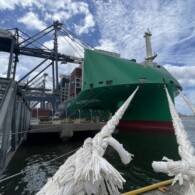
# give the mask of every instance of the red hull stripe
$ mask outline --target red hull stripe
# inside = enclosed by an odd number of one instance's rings
[[[138,130],[155,131],[173,131],[173,126],[171,121],[133,121],[127,120],[129,121],[123,120],[121,120],[118,127],[119,127],[120,130],[130,131],[133,130]]]

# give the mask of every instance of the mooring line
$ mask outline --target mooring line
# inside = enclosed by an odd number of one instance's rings
[[[34,169],[38,167],[39,166],[43,165],[47,166],[45,164],[52,162],[59,159],[72,153],[78,150],[79,149],[81,149],[79,148],[81,147],[77,148],[67,153],[55,158],[45,162],[41,163],[37,165],[33,165],[35,166],[32,168],[30,168],[26,170],[20,172],[4,178],[0,179],[0,183],[4,181],[8,180],[22,174]]]
[[[195,116],[195,107],[191,102],[188,98],[187,100],[187,97],[181,92],[183,91],[178,90],[182,97],[186,102],[189,107]]]

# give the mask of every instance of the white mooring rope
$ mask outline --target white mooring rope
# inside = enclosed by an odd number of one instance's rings
[[[162,158],[167,162],[155,162],[155,160],[152,164],[153,169],[157,172],[162,172],[167,174],[170,176],[175,176],[173,184],[178,181],[180,185],[183,185],[184,191],[184,195],[195,195],[195,162],[194,149],[189,140],[183,125],[176,111],[173,103],[167,89],[165,88],[168,100],[168,102],[173,122],[173,126],[175,131],[176,139],[177,137],[177,142],[179,145],[178,151],[181,158],[181,160],[179,161],[174,161],[164,157]]]
[[[110,194],[115,195],[119,195],[119,189],[122,189],[125,180],[115,168],[107,161],[101,156],[103,156],[108,145],[111,145],[118,152],[121,159],[124,164],[130,163],[133,155],[127,152],[119,142],[112,137],[112,133],[113,133],[116,126],[119,122],[134,96],[138,88],[134,92],[126,101],[118,110],[115,114],[95,137],[86,139],[82,148],[78,150],[75,154],[69,157],[66,161],[59,169],[53,177],[49,179],[45,185],[36,195],[90,195],[106,195]]]
[[[193,104],[188,100],[182,92],[182,91],[179,90],[179,92],[188,105],[189,107],[192,111],[195,116],[195,108]]]

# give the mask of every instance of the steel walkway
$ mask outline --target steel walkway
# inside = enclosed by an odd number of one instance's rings
[[[30,120],[30,109],[27,104],[25,100],[23,98],[22,94],[19,89],[18,86],[17,82],[10,79],[0,78],[0,175],[2,174],[11,159],[19,146],[24,139],[26,135],[25,131],[26,132],[29,128]]]

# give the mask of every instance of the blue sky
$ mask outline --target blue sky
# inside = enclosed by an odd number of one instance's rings
[[[164,66],[178,79],[182,86],[187,97],[195,104],[195,16],[194,12],[195,8],[195,0],[119,0],[57,0],[53,1],[43,0],[0,0],[0,28],[12,28],[16,27],[31,35],[39,31],[52,24],[52,20],[59,20],[70,30],[79,37],[94,47],[116,52],[120,53],[122,57],[129,58],[136,58],[138,62],[142,62],[146,56],[145,47],[145,41],[143,37],[144,33],[148,28],[152,33],[152,42],[153,50],[158,56],[155,61]],[[39,59],[32,60],[26,57],[20,57],[20,65],[17,70],[17,77],[19,78],[30,70],[28,66],[32,67],[39,62]],[[0,76],[4,76],[7,70],[6,66],[8,59],[8,54],[0,52]],[[188,108],[180,97],[176,97],[176,105],[179,112],[189,114],[190,112]],[[65,44],[59,44],[59,49],[61,53],[65,52],[71,55],[77,55]],[[61,71],[67,73],[73,69],[73,64],[68,66],[59,68]],[[45,44],[49,47],[52,45],[52,41],[49,37]],[[62,42],[62,37],[60,37],[60,42]]]

